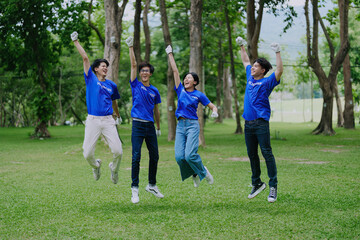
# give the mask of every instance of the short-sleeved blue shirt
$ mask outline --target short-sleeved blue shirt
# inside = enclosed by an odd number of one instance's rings
[[[103,116],[112,115],[113,111],[112,105],[112,101],[121,98],[118,91],[117,86],[112,80],[99,81],[96,75],[95,75],[90,66],[87,76],[84,71],[84,75],[86,86],[86,99],[88,114],[96,116]]]
[[[151,85],[149,86],[144,86],[142,82],[140,82],[137,78],[133,81],[130,80],[130,84],[132,92],[132,101],[133,105],[131,111],[131,117],[153,122],[154,122],[154,105],[161,103],[161,99],[160,94],[157,88]]]
[[[207,106],[210,102],[210,101],[206,96],[205,94],[195,89],[195,90],[191,92],[187,92],[181,83],[180,83],[178,87],[179,88],[174,87],[178,97],[178,103],[176,113],[175,111],[176,118],[182,117],[184,118],[197,120],[198,118],[197,114],[197,110],[199,102],[203,103],[202,104],[202,105]]]
[[[247,65],[246,70],[247,84],[246,86],[244,102],[244,109],[243,118],[248,121],[254,120],[259,118],[263,118],[269,122],[271,111],[269,100],[269,97],[273,89],[281,82],[276,80],[275,73],[273,73],[268,77],[263,78],[256,81],[251,75],[251,65]]]

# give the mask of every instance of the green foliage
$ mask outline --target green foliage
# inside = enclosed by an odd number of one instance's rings
[[[10,71],[15,71],[20,74],[34,78],[34,85],[31,89],[36,89],[34,94],[33,105],[35,111],[40,122],[46,122],[50,119],[54,112],[53,95],[54,80],[51,76],[55,66],[58,64],[62,49],[62,45],[70,42],[70,33],[75,29],[79,31],[84,36],[89,35],[90,31],[85,25],[85,19],[82,13],[86,8],[87,4],[85,2],[67,1],[66,3],[60,0],[49,0],[45,1],[41,0],[13,0],[8,2],[2,1],[0,4],[0,40],[4,43],[0,47],[0,59],[4,64],[5,70]]]

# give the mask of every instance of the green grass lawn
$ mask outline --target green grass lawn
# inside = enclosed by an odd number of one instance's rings
[[[314,136],[309,133],[316,127],[316,123],[270,123],[271,135],[275,137],[275,131],[279,132],[278,137],[287,140],[272,140],[272,146],[278,169],[278,200],[272,204],[267,202],[268,188],[254,199],[248,201],[247,196],[251,190],[250,167],[247,157],[244,135],[234,135],[235,122],[229,120],[222,124],[215,124],[208,122],[205,129],[206,148],[198,149],[204,163],[216,179],[214,185],[208,185],[205,180],[197,189],[193,187],[192,179],[181,182],[179,169],[174,158],[173,142],[167,142],[166,127],[162,127],[162,135],[159,140],[160,159],[158,169],[158,186],[166,198],[158,199],[145,191],[148,169],[148,155],[144,143],[140,175],[140,203],[136,205],[131,203],[131,141],[131,125],[121,125],[120,130],[124,152],[119,174],[119,183],[115,186],[110,179],[110,172],[107,166],[112,156],[109,149],[99,140],[95,155],[103,160],[102,175],[98,182],[93,179],[91,168],[82,156],[83,126],[67,127],[69,126],[53,127],[49,129],[53,137],[46,140],[32,140],[27,136],[34,130],[30,128],[0,128],[0,239],[360,239],[360,126],[355,130],[336,129],[336,136]],[[262,160],[262,180],[268,182],[265,164]]]

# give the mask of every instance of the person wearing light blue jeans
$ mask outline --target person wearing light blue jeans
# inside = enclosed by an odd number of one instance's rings
[[[200,130],[197,113],[198,104],[200,103],[205,106],[208,106],[212,111],[211,117],[218,117],[217,109],[215,105],[210,102],[206,95],[195,88],[199,83],[199,78],[197,74],[192,72],[185,75],[183,79],[183,84],[181,83],[178,69],[177,68],[172,51],[172,47],[169,45],[166,49],[174,76],[175,84],[175,88],[178,98],[178,103],[175,115],[178,120],[176,131],[175,144],[175,158],[180,168],[181,177],[183,181],[191,176],[192,176],[195,188],[199,186],[201,180],[205,178],[209,184],[213,184],[213,178],[209,171],[203,164],[200,156],[197,152],[199,143],[199,136]]]

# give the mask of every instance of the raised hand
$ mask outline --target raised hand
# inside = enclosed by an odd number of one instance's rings
[[[246,44],[246,42],[243,38],[239,36],[239,37],[236,38],[236,41],[239,46],[242,46]]]
[[[272,43],[270,46],[272,50],[276,53],[281,51],[281,47],[280,47],[279,43]]]
[[[74,41],[78,40],[78,34],[75,30],[70,36],[71,36],[71,40]]]
[[[168,54],[172,53],[172,49],[171,45],[168,45],[165,50],[167,54]]]
[[[129,46],[127,47],[133,47],[133,37],[129,37],[125,40],[127,42],[125,43]]]

